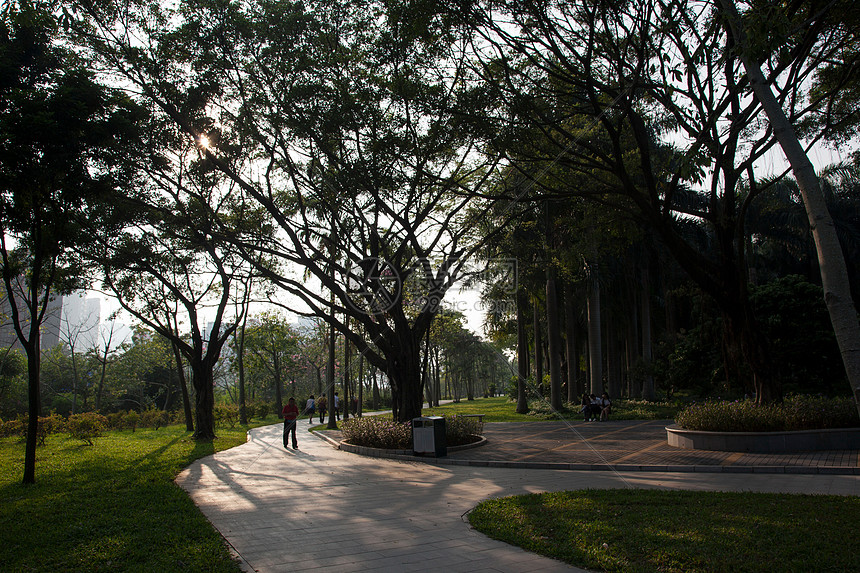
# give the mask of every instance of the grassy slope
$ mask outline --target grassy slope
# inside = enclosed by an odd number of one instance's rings
[[[45,445],[37,450],[36,485],[22,486],[24,442],[13,438],[0,440],[0,548],[0,561],[3,571],[238,571],[220,536],[183,491],[172,482],[175,476],[195,459],[244,443],[247,428],[219,430],[219,438],[213,442],[196,443],[181,425],[168,428],[110,432],[95,440],[95,446],[88,446],[63,435],[50,436]]]
[[[641,490],[589,490],[519,496],[483,502],[469,516],[472,525],[489,536],[574,565],[598,571],[650,572],[775,571],[860,571],[860,539],[851,533],[860,521],[860,497]]]

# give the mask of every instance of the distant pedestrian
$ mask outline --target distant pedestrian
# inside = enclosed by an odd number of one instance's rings
[[[320,424],[324,423],[327,410],[327,400],[325,392],[319,398],[317,401],[317,409],[319,410],[320,418]]]
[[[305,407],[304,412],[309,418],[309,423],[313,424],[313,420],[315,412],[315,403],[314,396],[315,395],[311,394],[306,403]]]
[[[333,408],[336,420],[340,421],[339,420],[340,418],[339,405],[339,397],[337,392],[335,392],[333,398]]]
[[[293,397],[290,397],[288,403],[284,407],[282,413],[284,421],[284,425],[283,440],[284,448],[288,447],[289,436],[291,435],[292,439],[292,445],[293,449],[298,449],[296,432],[297,418],[299,414],[299,410]]]

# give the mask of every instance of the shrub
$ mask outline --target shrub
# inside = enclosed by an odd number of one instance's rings
[[[179,425],[185,425],[186,421],[184,409],[180,409],[174,411],[170,413],[170,424]]]
[[[467,444],[475,441],[475,436],[480,436],[483,432],[483,423],[480,418],[453,415],[445,418],[446,440],[447,446],[454,446]]]
[[[124,417],[124,421],[126,426],[132,430],[132,432],[136,431],[136,428],[140,420],[140,416],[137,412],[133,410],[129,410]]]
[[[106,429],[108,425],[108,421],[105,416],[92,412],[84,412],[86,413],[77,414],[70,416],[66,424],[67,430],[72,438],[80,439],[90,445],[93,445],[93,439],[100,436],[102,431]]]
[[[271,413],[275,412],[276,408],[274,404],[264,403],[258,403],[254,408],[249,407],[248,412],[249,416],[252,416],[251,412],[254,412],[253,416],[261,420],[266,419]]]
[[[42,416],[38,418],[37,431],[37,445],[44,445],[46,436],[60,432],[64,429],[65,423],[65,419],[54,411],[48,416]],[[0,437],[10,437],[17,436],[26,439],[27,436],[29,416],[25,415],[19,415],[17,419],[5,421],[0,420]]]
[[[125,424],[124,418],[125,414],[122,410],[117,412],[107,414],[106,417],[108,424],[108,428],[115,430],[119,430],[123,428]]]
[[[370,416],[358,418],[351,418],[340,425],[344,440],[353,445],[386,449],[412,449],[412,429],[411,422],[399,423],[393,421],[389,418],[380,416]],[[478,417],[457,416],[445,417],[446,445],[451,446],[467,444],[475,440],[474,436],[480,436],[483,432],[483,424]]]
[[[860,418],[853,400],[849,398],[828,398],[812,396],[797,395],[789,396],[781,403],[766,405],[757,405],[749,400],[731,402],[714,400],[699,404],[694,404],[681,411],[674,421],[681,427],[689,430],[733,432],[789,431],[834,428],[860,427]]]
[[[44,445],[47,436],[61,432],[65,429],[66,421],[62,416],[55,412],[51,412],[50,416],[38,417],[38,428],[37,433],[38,445]]]
[[[140,415],[140,426],[155,428],[156,430],[169,423],[169,415],[167,412],[154,408],[149,408]]]
[[[16,419],[4,421],[0,420],[0,438],[3,438],[16,436],[21,437],[25,435],[26,429],[26,418],[21,416]]]
[[[214,414],[215,424],[228,427],[232,429],[238,424],[240,419],[239,408],[237,405],[219,405],[214,408]]]
[[[353,445],[389,449],[407,449],[412,448],[411,422],[401,423],[395,422],[389,418],[381,416],[369,416],[358,418],[352,418],[342,423],[341,428],[344,440]]]

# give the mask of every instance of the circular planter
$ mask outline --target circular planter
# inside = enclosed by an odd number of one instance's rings
[[[772,453],[825,450],[849,450],[860,449],[860,428],[830,429],[777,432],[727,432],[697,431],[681,429],[676,425],[666,427],[668,442],[670,446],[686,449],[740,452]]]
[[[337,448],[347,452],[376,457],[389,457],[408,456],[412,457],[414,453],[412,449],[392,449],[374,448],[354,445],[344,441],[340,441]],[[466,450],[482,446],[487,442],[486,437],[475,435],[476,441],[467,444],[456,446],[447,446],[448,453]]]

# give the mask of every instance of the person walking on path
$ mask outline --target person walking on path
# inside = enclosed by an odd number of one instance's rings
[[[283,440],[284,448],[288,448],[288,439],[291,434],[292,440],[292,445],[293,449],[298,449],[296,432],[297,420],[299,413],[299,411],[294,398],[290,397],[287,404],[284,407],[282,413],[284,421]]]
[[[320,424],[324,423],[325,419],[325,416],[327,412],[327,400],[325,392],[319,398],[317,401],[317,409],[319,410],[320,418]]]
[[[336,420],[340,421],[339,402],[339,397],[337,392],[335,392],[333,398],[333,407]]]
[[[308,415],[309,423],[313,425],[313,420],[315,412],[315,403],[314,396],[315,395],[311,394],[306,403],[304,411],[305,414]]]

